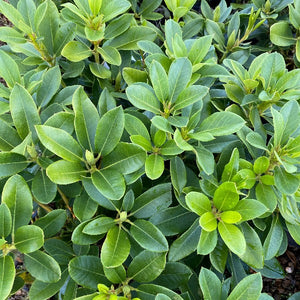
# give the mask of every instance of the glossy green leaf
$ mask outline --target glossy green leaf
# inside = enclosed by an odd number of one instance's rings
[[[228,224],[232,224],[237,223],[242,219],[242,217],[240,213],[236,211],[226,211],[221,213],[220,217],[222,221]]]
[[[64,131],[64,130],[48,126],[42,125],[37,125],[36,128],[39,138],[43,145],[52,152],[66,160],[72,162],[77,162],[82,160],[82,149],[76,141],[71,135]]]
[[[186,203],[189,208],[194,212],[200,216],[207,212],[211,212],[211,203],[207,196],[202,193],[196,192],[191,192],[186,195]]]
[[[8,123],[1,119],[0,120],[0,150],[3,151],[9,151],[21,143],[21,140],[16,130]]]
[[[265,205],[258,201],[254,199],[241,199],[235,207],[234,210],[240,214],[242,218],[242,221],[245,221],[254,219],[263,215],[266,211],[267,213],[268,209]]]
[[[149,300],[151,299],[155,299],[154,297],[158,294],[160,293],[170,297],[171,299],[178,300],[183,300],[183,299],[180,295],[165,287],[159,286],[161,285],[147,284],[143,284],[138,286],[137,296],[141,299]]]
[[[288,22],[278,22],[277,23],[272,25],[270,29],[270,38],[273,44],[274,43],[276,45],[285,47],[286,46],[294,45],[296,41],[295,40],[291,29]]]
[[[129,254],[130,248],[130,242],[128,238],[127,233],[119,226],[115,226],[108,231],[107,235],[102,247],[101,254],[101,261],[104,267],[111,268],[117,267],[121,265],[127,258]]]
[[[183,160],[179,157],[178,156],[171,159],[170,164],[171,181],[174,188],[177,192],[181,193],[183,188],[184,188],[187,183],[186,169]]]
[[[78,62],[83,60],[91,56],[92,52],[90,48],[86,45],[81,42],[75,41],[71,41],[67,43],[62,50],[61,54],[69,60],[73,62]]]
[[[24,156],[17,153],[9,152],[1,152],[0,155],[0,177],[5,177],[13,175],[21,171],[27,167],[28,163],[26,159]]]
[[[35,251],[42,247],[44,242],[44,235],[43,231],[40,227],[33,225],[25,225],[20,227],[16,230],[14,242],[15,246],[20,252],[25,253],[30,253]]]
[[[155,252],[163,252],[168,251],[168,243],[166,239],[159,229],[151,223],[150,222],[145,220],[139,219],[134,222],[131,227],[130,232],[133,238],[137,241],[140,246],[147,250]]]
[[[121,56],[119,52],[116,48],[108,46],[104,46],[100,48],[98,48],[98,51],[106,62],[110,63],[110,64],[119,66],[120,65],[122,61]]]
[[[213,202],[216,207],[220,210],[229,210],[234,208],[237,204],[239,200],[239,196],[235,183],[231,182],[225,182],[220,185],[217,189],[214,194]]]
[[[31,253],[25,254],[25,264],[26,268],[30,274],[38,280],[44,282],[49,283],[53,283],[58,281],[61,277],[61,271],[59,266],[57,262],[50,256],[41,251],[37,250],[37,251]]]
[[[162,174],[164,170],[164,161],[162,157],[160,155],[156,154],[152,154],[148,156],[147,156],[145,164],[145,170],[147,177],[153,180],[154,180],[160,177]]]
[[[96,212],[98,207],[98,204],[90,198],[88,194],[84,191],[83,193],[76,197],[74,201],[73,207],[73,211],[77,219],[78,219],[82,222],[91,219]]]
[[[16,83],[20,83],[21,85],[21,81],[20,72],[17,64],[12,57],[8,56],[10,55],[2,50],[0,52],[0,75],[6,82],[8,86],[8,87],[13,88]]]
[[[150,282],[159,276],[164,269],[166,262],[166,253],[158,253],[152,252],[145,250],[138,255],[134,257],[133,261],[129,265],[127,273],[129,277],[138,282]]]
[[[12,257],[7,255],[8,256],[1,257],[0,260],[0,274],[3,274],[0,278],[0,299],[6,299],[9,295],[11,290],[12,290],[15,277],[15,272],[16,274],[14,263]]]
[[[210,232],[216,230],[217,226],[217,220],[215,215],[210,211],[211,212],[206,212],[202,215],[201,216],[199,220],[199,223],[203,230]]]
[[[125,12],[125,11],[129,9],[130,5],[130,3],[126,0],[120,0],[122,1],[116,0],[103,0],[102,3],[100,13],[102,13],[105,17],[104,16],[104,21],[106,22]]]
[[[121,283],[125,281],[126,279],[126,271],[122,264],[119,266],[115,268],[105,268],[104,266],[104,273],[107,279],[112,282],[115,283]]]
[[[89,245],[95,243],[101,239],[103,235],[90,235],[83,233],[83,230],[89,221],[89,220],[81,223],[75,228],[72,234],[71,239],[74,244],[84,246]]]
[[[93,220],[86,225],[83,230],[83,233],[91,235],[99,235],[103,233],[105,233],[115,225],[116,223],[113,218],[107,217],[100,217]]]
[[[1,238],[5,238],[11,233],[12,225],[12,218],[11,213],[8,207],[5,203],[2,203],[0,206],[0,236]]]
[[[211,271],[207,269],[202,267],[200,272],[199,279],[200,286],[203,294],[204,298],[210,300],[214,300],[221,299],[221,293],[222,285],[219,279],[216,274]]]
[[[206,255],[212,252],[215,248],[217,244],[218,236],[217,231],[215,230],[209,232],[202,229],[199,241],[197,247],[197,254],[204,255]]]

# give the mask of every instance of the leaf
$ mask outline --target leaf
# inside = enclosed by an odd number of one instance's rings
[[[122,61],[121,56],[119,52],[116,48],[108,46],[104,46],[99,48],[98,47],[98,51],[106,62],[110,64],[120,66]]]
[[[235,211],[226,211],[221,213],[220,217],[222,221],[228,224],[231,224],[238,223],[241,219],[242,218],[239,212]]]
[[[157,97],[162,103],[167,100],[168,100],[169,94],[169,87],[168,78],[165,70],[162,65],[158,62],[154,60],[153,60],[150,66],[150,73],[149,73],[153,88]]]
[[[132,207],[131,214],[138,218],[148,218],[158,212],[166,209],[172,202],[171,185],[169,182],[164,184],[159,184],[149,189],[145,192],[135,199],[133,209]]]
[[[72,41],[75,36],[76,32],[76,24],[75,24],[71,22],[67,22],[63,24],[59,27],[59,28],[55,35],[54,40],[54,50],[53,48],[54,53],[56,56],[60,56],[63,48],[68,42]]]
[[[179,238],[174,241],[170,247],[168,258],[169,261],[178,261],[187,256],[196,250],[201,230],[201,228],[199,225],[199,219],[196,219],[194,222],[186,232],[182,234]]]
[[[129,174],[134,172],[140,169],[144,165],[146,157],[146,152],[138,146],[129,143],[119,142],[115,148],[112,152],[103,158],[101,166],[101,170],[114,170],[122,173],[123,174]]]
[[[25,253],[30,253],[35,251],[42,247],[44,242],[44,235],[43,231],[40,227],[33,225],[26,225],[19,227],[16,231],[14,241],[15,246],[20,252]]]
[[[186,87],[191,78],[192,74],[192,66],[190,62],[187,58],[178,58],[171,64],[168,75],[169,85],[169,100],[172,104],[173,103],[177,100],[178,96]]]
[[[125,191],[125,182],[123,177],[122,174],[117,171],[111,170],[104,170],[102,171],[98,171],[92,174],[92,181],[95,186],[100,192],[102,194],[106,197],[113,200],[118,200],[124,195]]]
[[[104,43],[104,46],[108,46],[116,48],[119,50],[138,50],[138,47],[137,42],[144,40],[153,41],[156,37],[156,33],[152,28],[144,26],[135,26],[131,27],[126,31],[122,34]]]
[[[104,15],[104,20],[102,21],[106,22],[112,19],[128,10],[130,6],[130,4],[128,1],[124,0],[103,0],[102,3],[100,11],[100,13]]]
[[[57,262],[50,256],[41,251],[38,250],[29,254],[25,254],[25,265],[28,272],[34,277],[38,280],[43,281],[41,282],[52,283],[57,282],[61,277],[61,271],[59,266]]]
[[[87,172],[82,166],[79,162],[73,162],[62,160],[60,160],[53,163],[46,169],[47,175],[51,180],[51,181],[56,183],[65,185],[66,184],[70,184],[79,181],[85,176]]]
[[[296,42],[295,37],[294,39],[293,34],[288,22],[276,22],[278,23],[274,24],[270,27],[270,41],[276,45],[284,47],[294,45]]]
[[[154,93],[154,90],[149,86],[144,84],[138,83],[129,86],[126,90],[126,94],[129,100],[135,107],[152,112],[156,114],[160,114],[160,104]]]
[[[57,188],[56,184],[50,180],[46,174],[45,170],[41,169],[36,174],[33,179],[31,188],[33,196],[41,203],[47,204],[54,200],[55,196],[56,196]],[[59,168],[60,173],[64,169],[60,168]]]
[[[103,233],[105,233],[115,225],[117,225],[116,224],[115,220],[109,217],[98,217],[90,222],[84,227],[83,232],[84,233],[90,235],[99,235]]]
[[[65,57],[69,60],[73,62],[78,62],[83,60],[87,58],[92,55],[92,51],[91,50],[88,46],[81,42],[75,41],[69,41],[64,47],[61,52],[61,55]]]
[[[211,271],[207,269],[202,267],[199,276],[199,282],[204,298],[204,299],[211,300],[217,300],[221,299],[221,293],[222,285],[219,279],[216,274]]]
[[[0,208],[0,236],[1,238],[5,238],[11,233],[12,225],[12,218],[11,213],[8,207],[5,203],[1,203]]]
[[[218,236],[216,229],[210,232],[203,230],[202,229],[199,241],[197,247],[197,254],[204,255],[206,255],[212,252],[215,248],[217,244]]]
[[[181,193],[183,189],[186,185],[187,181],[186,169],[184,163],[180,157],[176,156],[177,157],[172,158],[170,162],[170,167],[171,179],[172,185],[177,192],[180,193]]]
[[[209,133],[213,135],[214,136],[220,136],[229,135],[233,133],[238,131],[244,126],[245,122],[241,117],[236,114],[235,114],[231,112],[225,111],[223,112],[218,112],[214,113],[206,118],[201,124],[199,128],[197,128],[197,134],[198,132],[205,133]]]
[[[261,202],[254,199],[250,199],[246,198],[248,199],[243,199],[238,202],[234,209],[237,212],[242,216],[242,221],[245,221],[254,219],[259,217],[269,210],[268,209],[264,204],[261,203]]]
[[[148,299],[151,300],[156,298],[154,298],[157,294],[161,294],[160,293],[170,297],[171,299],[178,300],[183,300],[183,298],[181,296],[169,289],[158,285],[150,284],[141,284],[143,285],[139,285],[137,293],[137,295],[139,298],[144,300]]]
[[[67,217],[66,211],[62,209],[55,209],[44,216],[40,218],[36,221],[35,220],[34,225],[38,226],[43,230],[45,238],[48,238],[53,236],[59,232],[65,224]]]
[[[195,192],[191,192],[186,195],[186,203],[189,208],[194,212],[200,216],[207,212],[211,212],[211,203],[209,199],[203,193]]]
[[[33,208],[32,205],[32,197],[28,186],[23,178],[19,175],[16,175],[9,178],[6,182],[3,188],[2,195],[2,203],[5,203],[9,209],[12,217],[12,231],[13,233],[20,227],[29,223],[31,218]]]
[[[238,255],[243,255],[246,249],[246,242],[244,237],[242,233],[238,227],[234,225],[221,222],[219,222],[218,225],[218,229],[221,236],[227,247],[234,253]]]
[[[216,230],[217,226],[217,220],[215,215],[210,211],[203,214],[200,218],[199,223],[203,230],[210,232]]]
[[[214,194],[213,201],[214,205],[219,209],[217,210],[230,210],[234,208],[237,204],[239,200],[239,196],[235,183],[231,182],[223,182],[217,189]]]
[[[152,154],[148,156],[147,156],[145,164],[145,170],[147,177],[151,179],[152,180],[154,180],[160,177],[162,174],[164,170],[164,161],[162,157],[160,155],[156,154]]]
[[[0,75],[6,82],[9,88],[13,88],[17,82],[18,83],[21,84],[21,81],[20,72],[17,64],[12,57],[2,50],[0,50]]]
[[[112,152],[119,142],[124,130],[124,115],[123,110],[121,106],[119,106],[107,112],[103,115],[98,123],[96,131],[95,142],[95,151],[103,156],[105,156],[111,152]]]
[[[279,190],[280,191],[285,194],[292,194],[296,192],[299,186],[299,179],[294,175],[286,172],[282,167],[278,166],[276,166],[274,172],[275,184],[276,186]]]
[[[90,63],[89,66],[90,70],[94,76],[98,77],[102,79],[107,79],[111,78],[111,73],[110,69],[109,69],[105,66],[98,63]]]
[[[101,261],[98,257],[94,256],[88,256],[84,255],[77,257],[73,258],[70,262],[68,268],[69,273],[72,279],[78,284],[91,289],[96,289],[99,282],[108,283],[108,281],[105,277]]]
[[[91,219],[96,212],[98,207],[98,205],[95,201],[90,198],[86,192],[84,192],[75,198],[73,206],[73,211],[77,219],[78,219],[82,222]]]
[[[179,94],[172,108],[173,110],[177,110],[182,109],[196,102],[200,102],[207,94],[208,92],[208,88],[203,86],[198,85],[194,85],[186,88]]]
[[[9,151],[11,150],[22,142],[16,130],[6,122],[4,120],[0,119],[0,150],[3,151]]]
[[[148,130],[143,122],[137,117],[127,113],[126,115],[125,113],[125,129],[129,134],[131,136],[135,135],[139,135],[145,138],[150,144],[151,146],[151,141],[150,136],[148,132]]]
[[[101,261],[104,267],[111,268],[117,267],[121,265],[127,258],[129,254],[130,250],[130,242],[126,232],[122,230],[121,226],[115,226],[109,230],[107,234],[106,238],[103,244],[101,252]]]
[[[157,253],[144,250],[133,259],[128,268],[127,272],[127,276],[131,278],[137,282],[150,282],[157,278],[165,268],[166,260],[166,253]]]
[[[82,87],[80,87],[74,92],[72,99],[72,104],[75,114],[75,120],[74,124],[75,124],[76,135],[80,144],[83,148],[88,149],[93,152],[94,148],[94,143],[97,125],[100,118],[98,112],[96,108],[87,96],[84,91]]]
[[[212,36],[208,36],[210,35],[206,36],[205,36],[195,39],[190,50],[188,54],[188,57],[191,62],[193,66],[202,62],[203,58],[204,59],[208,52],[212,42]]]
[[[54,238],[52,239],[47,239],[44,244],[44,248],[49,255],[53,258],[61,265],[67,265],[71,259],[74,255],[73,251],[70,245],[60,239]]]
[[[0,257],[0,274],[2,275],[0,278],[0,299],[7,299],[13,287],[15,276],[16,271],[15,270],[14,262],[11,256],[7,255],[8,256]]]
[[[37,125],[36,128],[39,138],[43,145],[52,152],[66,160],[72,162],[78,162],[82,161],[82,149],[73,137],[62,129],[60,129],[44,125]]]
[[[104,273],[106,277],[110,282],[117,283],[121,283],[125,281],[126,279],[126,271],[122,264],[119,266],[115,268],[104,268]]]
[[[246,277],[241,281],[239,283],[234,289],[231,293],[227,299],[230,300],[238,300],[245,299],[247,296],[247,300],[257,300],[260,295],[262,288],[262,279],[260,273],[256,273],[258,274],[253,274]]]
[[[33,99],[26,89],[20,85],[16,84],[13,89],[10,96],[10,108],[14,124],[21,138],[23,139],[31,132],[34,140],[36,140],[36,132],[34,126],[41,123],[38,113],[36,105]]]

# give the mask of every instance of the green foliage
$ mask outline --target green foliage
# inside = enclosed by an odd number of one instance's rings
[[[65,1],[15,0],[8,2],[0,0],[0,10],[14,25],[0,28],[0,40],[6,43],[0,50],[0,75],[6,83],[0,83],[0,171],[1,187],[0,218],[0,300],[5,300],[25,284],[30,285],[29,298],[35,300],[50,298],[88,300],[125,300],[210,299],[214,300],[257,299],[272,298],[262,293],[262,276],[281,279],[285,275],[276,257],[286,252],[290,236],[300,245],[300,84],[300,1],[255,0],[229,4],[223,0],[213,9],[207,0],[83,0]],[[16,271],[14,261],[18,255],[24,259],[23,268]],[[258,273],[250,275],[250,268]]]

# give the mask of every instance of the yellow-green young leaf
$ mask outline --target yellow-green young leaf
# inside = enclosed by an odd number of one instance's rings
[[[20,83],[21,85],[21,79],[19,69],[17,64],[14,60],[14,59],[10,57],[7,53],[1,50],[0,51],[0,75],[6,82],[8,86],[8,87],[13,88],[13,87],[16,83]]]
[[[102,65],[98,63],[94,63],[94,62],[89,64],[89,67],[93,75],[100,78],[104,79],[108,79],[111,78],[111,71],[109,69]]]
[[[1,257],[0,260],[0,275],[1,273],[0,280],[0,299],[2,300],[7,299],[13,286],[16,270],[15,272],[15,267],[14,262],[11,256],[7,255],[8,256]]]
[[[202,229],[199,241],[197,247],[197,254],[204,255],[206,255],[212,252],[215,248],[217,244],[218,236],[217,230],[212,231],[210,232],[203,230]]]
[[[211,212],[206,212],[200,217],[199,222],[199,223],[203,230],[210,232],[215,230],[217,227],[217,221],[215,215]]]
[[[139,245],[145,249],[150,251],[157,252],[163,252],[168,251],[168,243],[165,237],[158,228],[148,221],[140,219],[134,222],[131,227],[130,232],[132,236]]]
[[[79,162],[71,162],[63,160],[59,160],[51,164],[46,170],[47,175],[51,180],[53,182],[57,184],[70,184],[81,180],[83,176],[85,176],[87,172]]]
[[[296,43],[296,57],[299,62],[300,60],[300,40],[298,39]]]
[[[128,268],[127,273],[128,277],[129,277],[136,281],[141,283],[144,282],[150,282],[157,278],[165,268],[166,260],[166,253],[157,253],[145,250],[138,255],[134,257]]]
[[[15,232],[16,229],[24,225],[27,225],[30,221],[32,213],[32,198],[30,190],[25,180],[20,175],[16,175],[9,178],[6,182],[3,188],[2,195],[2,203],[5,203],[8,207],[10,211],[12,218],[12,232]]]
[[[36,140],[36,132],[34,126],[41,123],[39,115],[37,109],[36,105],[33,99],[26,89],[22,85],[16,84],[13,89],[10,96],[10,108],[14,124],[21,138],[24,139],[31,132],[34,140]]]
[[[120,66],[122,61],[122,60],[121,56],[119,52],[116,48],[108,46],[104,46],[97,49],[98,51],[101,55],[104,60],[105,61],[110,64]]]
[[[186,203],[189,208],[194,212],[200,216],[207,212],[211,212],[211,203],[207,196],[202,193],[196,192],[191,192],[186,195]]]
[[[242,218],[240,213],[236,211],[226,211],[222,213],[221,213],[220,217],[222,221],[228,224],[231,224],[238,223]]]
[[[101,194],[109,199],[114,200],[118,200],[124,195],[126,187],[125,188],[125,183],[124,178],[120,172],[114,170],[110,170],[106,170],[98,171],[92,174],[92,181],[95,187],[99,190]]]
[[[73,62],[78,62],[83,60],[87,58],[92,55],[92,52],[90,48],[86,45],[80,42],[76,41],[71,41],[66,44],[62,50],[61,54],[68,59]]]
[[[246,242],[244,237],[242,233],[238,227],[234,225],[230,224],[227,224],[223,222],[219,222],[218,225],[218,229],[221,236],[221,237],[228,248],[234,253],[238,255],[243,255],[246,249]]]
[[[232,178],[231,181],[235,182],[237,187],[237,189],[251,189],[255,184],[257,180],[256,177],[257,177],[255,173],[251,170],[246,168],[247,169],[242,169],[235,174]]]
[[[89,5],[90,9],[94,16],[96,16],[99,12],[101,8],[102,4],[102,0],[89,0],[88,3],[89,1]]]
[[[152,151],[152,145],[150,141],[144,137],[140,135],[132,135],[131,134],[130,139],[132,142],[133,143],[140,146],[146,150],[147,151]]]
[[[140,82],[144,82],[146,83],[148,79],[148,77],[147,72],[136,69],[128,67],[124,67],[122,73],[123,77],[128,86],[135,83]]]
[[[120,266],[127,258],[129,254],[130,250],[130,242],[126,232],[122,230],[121,226],[115,226],[108,231],[107,235],[102,247],[101,252],[101,261],[104,267],[111,268]]]
[[[75,139],[68,133],[61,129],[56,128],[44,125],[37,125],[36,128],[39,138],[43,145],[52,152],[66,160],[72,162],[78,162],[82,161],[83,152],[81,148]]]
[[[9,152],[1,152],[0,155],[0,177],[5,177],[13,175],[23,170],[27,167],[28,163],[25,156],[21,155],[17,153]]]
[[[35,251],[42,247],[44,242],[44,235],[43,231],[40,227],[33,225],[24,225],[26,226],[19,227],[16,232],[14,242],[15,246],[20,252],[25,253],[30,253]]]
[[[61,275],[61,271],[59,266],[55,259],[45,253],[41,251],[38,250],[29,254],[25,254],[25,262],[26,270],[34,277],[38,280],[43,281],[41,282],[51,283],[56,282],[60,279]]]
[[[261,174],[265,173],[268,169],[270,164],[269,158],[265,157],[266,156],[262,156],[258,158],[257,158],[254,163],[253,169],[256,174]]]
[[[150,66],[150,77],[155,93],[157,97],[162,103],[169,98],[169,87],[168,78],[165,70],[162,65],[158,62],[154,60],[153,61]]]
[[[160,155],[156,154],[152,154],[148,156],[147,156],[145,164],[145,169],[147,177],[153,180],[159,178],[162,174],[164,170],[164,161],[162,157]]]
[[[110,110],[103,115],[98,123],[96,131],[95,142],[95,151],[103,156],[105,156],[111,152],[112,152],[119,142],[124,130],[124,113],[122,108],[123,107],[119,106],[111,110]]]
[[[10,211],[8,207],[5,203],[2,203],[0,206],[0,237],[6,237],[11,233],[12,225],[12,217]]]
[[[83,256],[76,257],[71,260],[68,267],[69,273],[72,279],[78,284],[91,289],[97,289],[98,282],[102,282],[104,284],[109,284],[108,280],[106,279],[103,271],[103,267],[100,259],[96,256],[81,255]]]
[[[231,293],[227,299],[228,300],[243,300],[241,299],[254,300],[260,298],[262,287],[262,280],[261,275],[260,273],[256,273],[248,276],[241,280]]]
[[[237,204],[239,200],[239,196],[235,183],[231,182],[225,182],[220,185],[217,189],[214,194],[213,200],[214,204],[218,209],[219,210],[223,211],[224,210],[229,210],[234,208]]]

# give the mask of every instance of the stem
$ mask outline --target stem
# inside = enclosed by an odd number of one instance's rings
[[[59,193],[67,208],[70,212],[72,215],[73,219],[77,218],[76,217],[73,212],[72,208],[69,205],[69,201],[65,194],[63,193],[59,187],[57,187],[57,189]]]
[[[95,42],[93,43],[94,45],[94,50],[93,54],[95,59],[95,61],[98,65],[100,62],[100,58],[99,54],[97,50],[99,46],[100,41]]]

